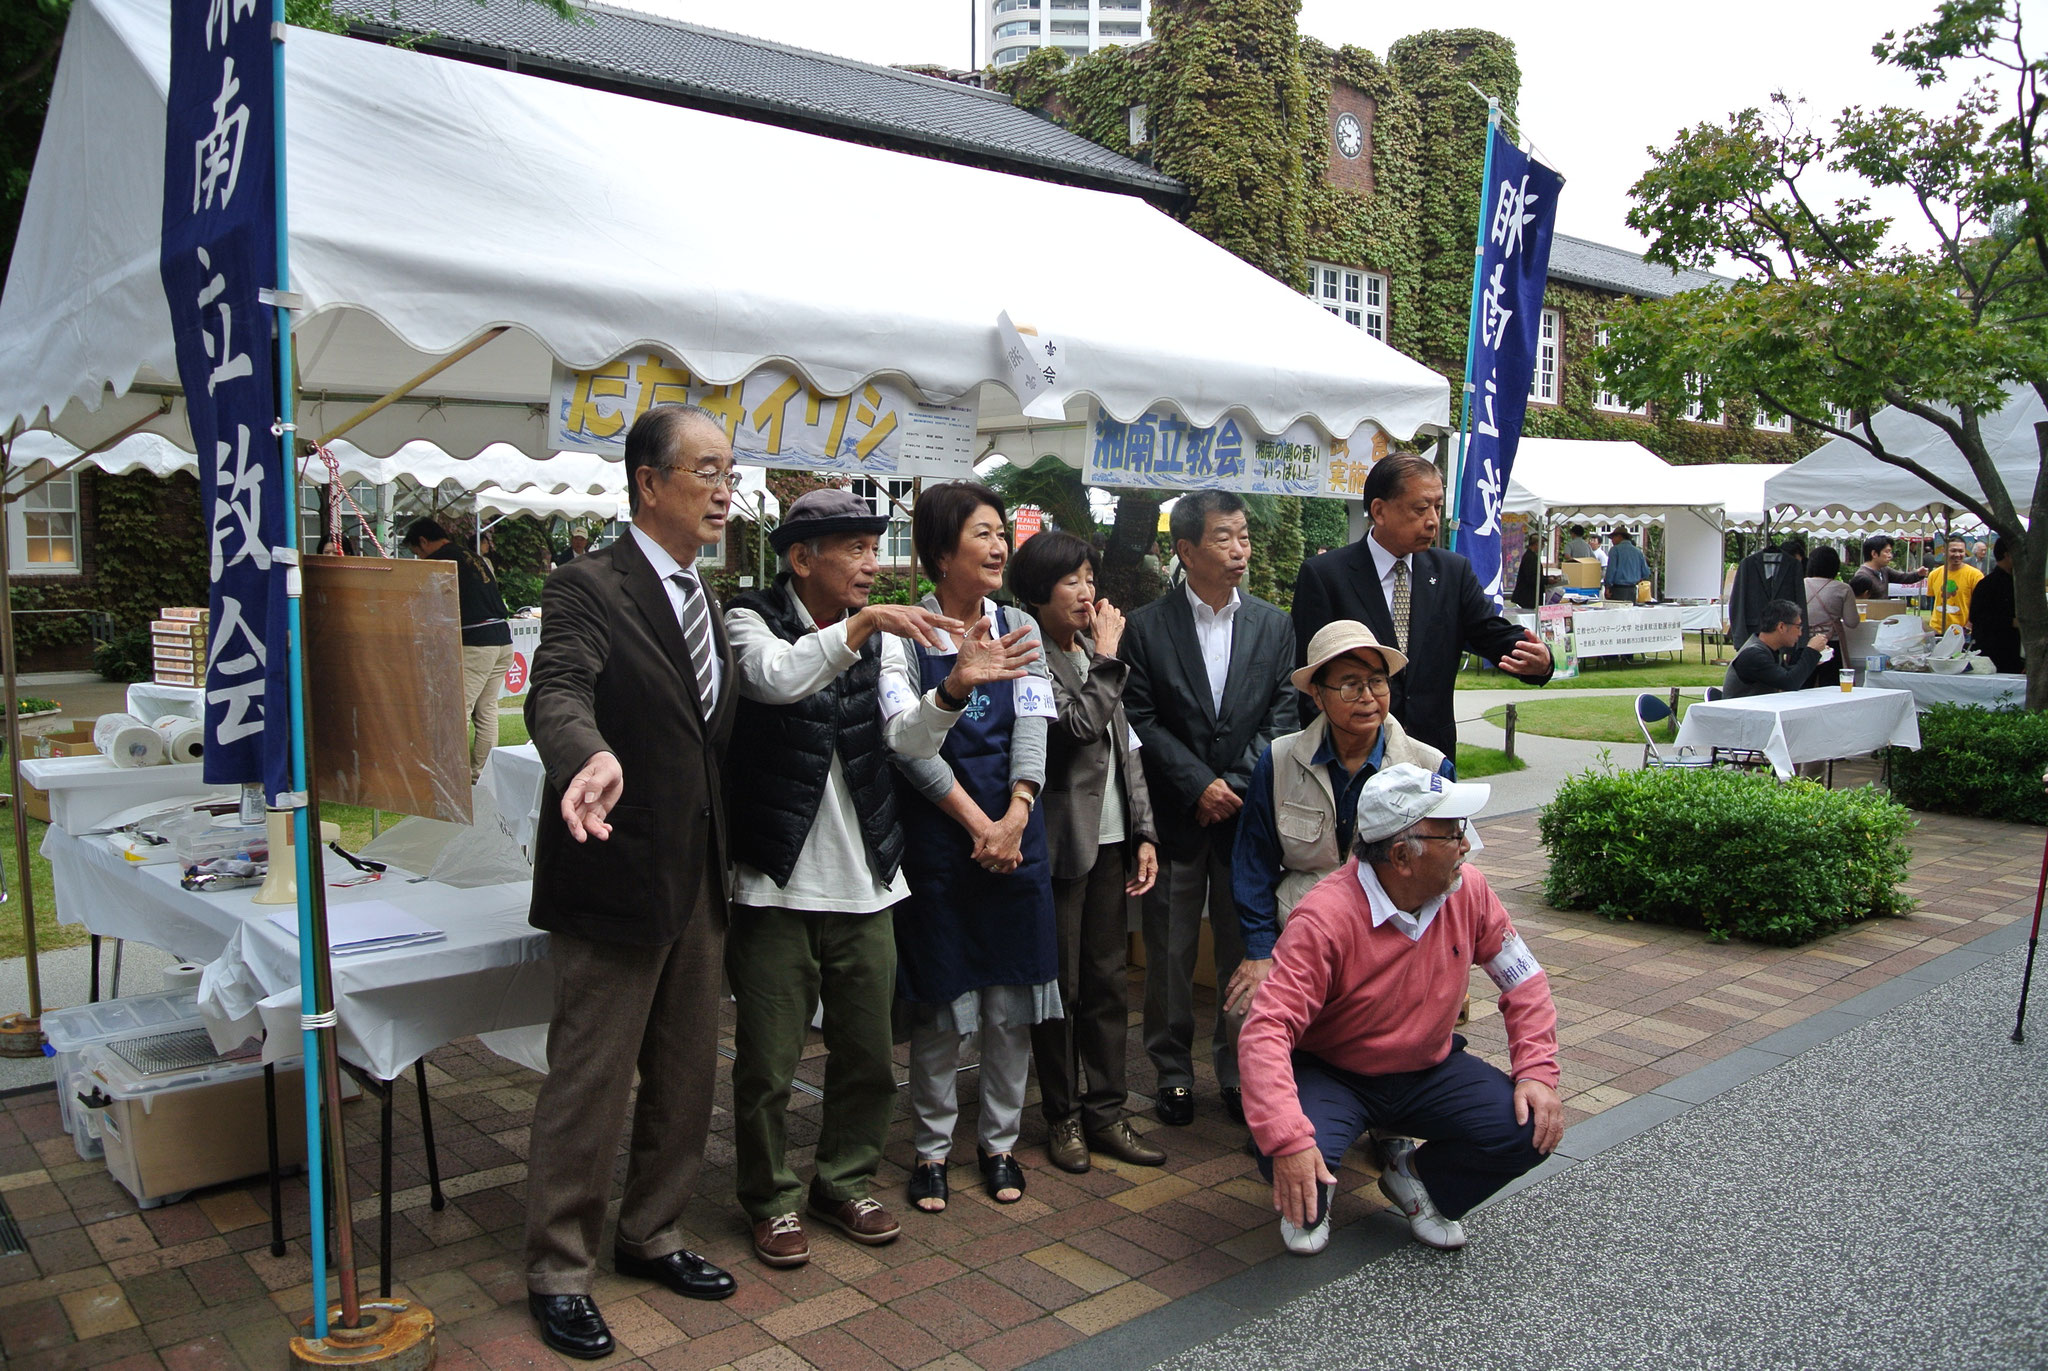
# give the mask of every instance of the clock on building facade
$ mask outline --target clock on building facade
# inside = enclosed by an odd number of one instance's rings
[[[1345,159],[1356,159],[1361,155],[1364,145],[1364,132],[1360,120],[1351,112],[1343,112],[1338,115],[1334,125],[1334,136],[1337,149]]]

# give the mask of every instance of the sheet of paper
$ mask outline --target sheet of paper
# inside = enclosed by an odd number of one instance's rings
[[[445,931],[427,924],[409,912],[386,900],[329,904],[328,921],[330,950],[337,954],[439,940],[446,936]],[[297,909],[283,909],[271,914],[269,921],[296,935],[298,922]]]

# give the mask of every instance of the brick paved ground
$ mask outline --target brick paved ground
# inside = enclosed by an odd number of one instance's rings
[[[1043,1161],[1043,1124],[1029,1116],[1023,1149],[1031,1186],[1023,1203],[999,1208],[982,1195],[974,1169],[970,1102],[951,1209],[937,1218],[909,1212],[900,1197],[910,1155],[907,1117],[893,1129],[880,1195],[902,1214],[905,1236],[889,1248],[865,1249],[815,1229],[809,1267],[777,1272],[754,1263],[732,1195],[729,1127],[713,1135],[701,1196],[687,1216],[695,1247],[736,1272],[741,1291],[721,1305],[686,1302],[646,1283],[604,1274],[596,1290],[622,1346],[609,1365],[688,1371],[704,1368],[984,1368],[1005,1371],[1281,1254],[1267,1192],[1205,1079],[1191,1128],[1138,1123],[1173,1154],[1165,1170],[1110,1166],[1071,1178]],[[1551,975],[1560,1008],[1567,1118],[1576,1123],[2031,913],[2041,837],[2037,830],[1928,815],[1918,831],[1911,889],[1924,905],[1912,918],[1876,922],[1795,950],[1706,944],[1697,934],[1548,910],[1539,897],[1544,862],[1531,815],[1488,822],[1481,863]],[[142,1213],[96,1162],[81,1162],[60,1130],[53,1092],[39,1089],[0,1100],[0,1194],[28,1238],[29,1253],[0,1259],[0,1360],[15,1371],[94,1367],[180,1371],[282,1367],[286,1337],[311,1306],[303,1188],[285,1187],[289,1255],[269,1255],[266,1187],[234,1185]],[[429,1058],[447,1209],[429,1209],[416,1111],[401,1103],[394,1188],[399,1289],[428,1304],[440,1320],[440,1365],[450,1371],[557,1366],[525,1315],[518,1257],[528,1116],[538,1078],[465,1040]],[[366,1103],[348,1107],[358,1248],[364,1267],[374,1266],[375,1108]],[[1369,1165],[1347,1165],[1335,1221],[1353,1223],[1380,1205]],[[1488,982],[1475,975],[1473,1045],[1503,1061],[1504,1041]],[[807,1147],[816,1137],[817,1104],[801,1096],[791,1140]],[[1152,1076],[1133,1033],[1133,1089],[1149,1090]]]

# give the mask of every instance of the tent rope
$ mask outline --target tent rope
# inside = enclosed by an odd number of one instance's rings
[[[391,555],[377,538],[372,523],[342,481],[339,462],[332,449],[324,445],[316,448],[315,452],[327,468],[327,535],[336,547],[341,547],[343,517],[340,503],[345,501],[349,509],[354,512],[364,537],[379,557],[387,557]]]

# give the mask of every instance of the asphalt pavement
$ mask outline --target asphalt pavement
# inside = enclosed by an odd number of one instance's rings
[[[1555,1164],[1555,1171],[1467,1218],[1473,1242],[1461,1253],[1440,1253],[1405,1240],[1404,1228],[1384,1213],[1349,1247],[1355,1269],[1332,1283],[1159,1364],[1168,1371],[1352,1371],[1366,1367],[1612,1371],[1616,1368],[1944,1368],[1948,1371],[2016,1371],[2048,1364],[2048,995],[2036,984],[2034,1032],[2023,1046],[2010,1042],[2024,950],[2016,936],[2000,936],[2007,949],[1940,983],[1901,981],[1892,998],[1923,991],[1865,1023],[1794,1055],[1616,1145]],[[1182,1315],[1196,1324],[1216,1313],[1184,1299]]]

